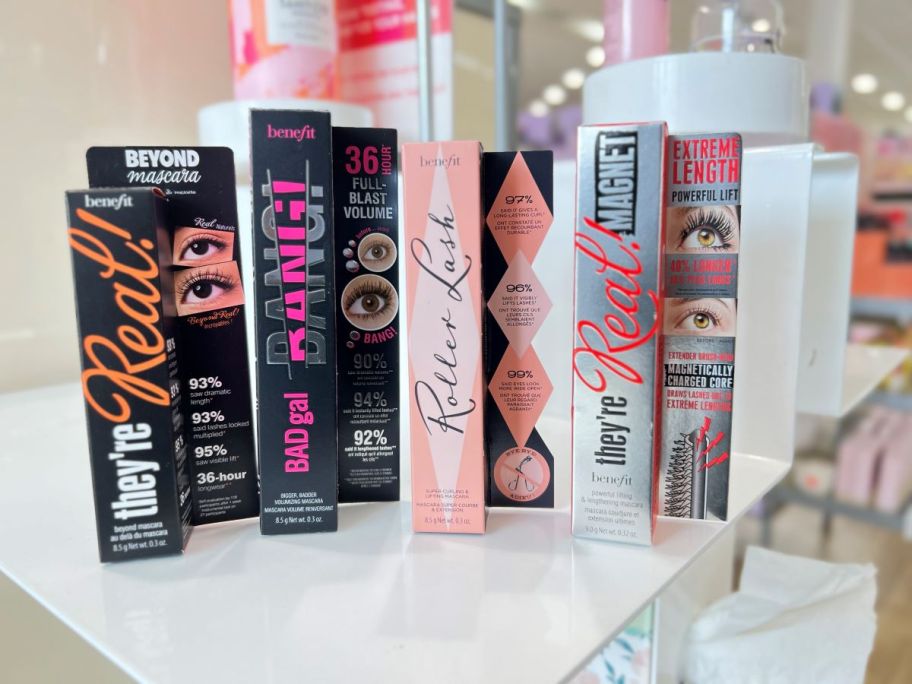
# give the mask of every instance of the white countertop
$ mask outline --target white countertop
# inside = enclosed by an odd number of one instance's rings
[[[105,565],[98,563],[82,401],[76,384],[0,396],[0,570],[126,672],[141,681],[393,681],[559,681],[585,662],[721,534],[722,524],[660,519],[653,548],[632,547],[571,538],[568,510],[549,512],[493,510],[484,536],[412,535],[408,503],[343,506],[336,534],[262,537],[255,520],[196,528],[183,556]],[[735,519],[786,474],[787,462],[734,454],[730,512]]]

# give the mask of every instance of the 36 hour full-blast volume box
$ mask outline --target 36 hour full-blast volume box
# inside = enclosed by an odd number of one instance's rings
[[[67,192],[69,228],[68,237],[72,255],[82,370],[81,383],[85,402],[100,557],[103,562],[180,553],[190,532],[191,503],[177,361],[176,314],[170,271],[170,247],[164,198],[150,187]]]
[[[331,137],[331,125],[329,113],[297,110],[251,110],[251,160],[255,270],[255,301],[258,432],[261,482],[261,531],[265,534],[329,531],[337,530],[338,467],[337,462],[337,399]]]
[[[499,506],[554,507],[554,455],[536,426],[552,392],[552,385],[539,354],[548,351],[536,347],[535,337],[551,310],[552,302],[537,276],[534,264],[553,221],[553,154],[549,151],[487,152],[483,154],[483,195],[485,227],[483,241],[485,316],[485,378],[487,385],[485,413],[485,435],[489,482],[489,504]]]
[[[738,258],[740,250],[741,140],[739,133],[669,136],[667,152],[668,174],[665,253],[661,443],[663,485],[660,492],[665,515],[698,519],[726,520],[728,502],[738,278]]]
[[[336,269],[339,397],[339,502],[398,501],[400,496],[399,364],[398,189],[397,134],[393,129],[335,127],[333,131],[333,142]]]
[[[578,139],[577,210],[575,237],[575,282],[572,413],[572,532],[578,536],[650,545],[655,522],[659,448],[658,365],[661,355],[662,274],[660,264],[663,231],[665,123],[646,123],[637,125],[581,126]]]
[[[247,368],[247,338],[245,326],[245,298],[241,276],[234,161],[229,147],[132,147],[92,147],[86,152],[89,180],[91,187],[156,186],[167,195],[171,246],[169,260],[174,266],[173,288],[176,305],[184,416],[193,495],[193,524],[203,524],[256,516],[259,508],[250,378]]]
[[[465,142],[411,143],[403,146],[406,274],[408,315],[410,441],[413,530],[421,532],[485,532],[485,470],[483,440],[483,414],[484,396],[481,333],[482,328],[480,144]]]

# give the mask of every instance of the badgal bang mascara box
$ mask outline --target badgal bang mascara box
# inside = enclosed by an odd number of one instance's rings
[[[485,529],[485,473],[483,433],[482,323],[480,145],[476,142],[409,143],[403,146],[406,274],[408,313],[410,440],[413,530],[421,532],[483,533]]]
[[[250,119],[253,198],[258,424],[261,483],[261,531],[265,534],[329,531],[337,530],[337,406],[331,136],[329,113],[294,110],[252,110]]]
[[[178,375],[176,316],[169,265],[170,247],[164,198],[150,187],[67,192],[67,201],[82,369],[81,382],[85,402],[100,557],[103,562],[180,553],[191,530],[190,482],[181,411],[181,385]]]
[[[665,291],[662,389],[663,393],[662,434],[663,513],[669,516],[726,521],[727,515],[731,439],[741,202],[741,135],[731,133],[668,137],[668,177],[665,254]]]
[[[169,260],[174,267],[173,292],[177,312],[183,404],[190,470],[193,484],[193,523],[202,524],[257,516],[259,505],[250,379],[247,367],[246,303],[241,275],[240,250],[233,156],[230,149],[222,147],[91,147],[86,154],[90,186],[105,187],[155,185],[167,195],[171,246]]]
[[[666,129],[662,122],[633,125],[580,126],[578,142],[577,209],[575,241],[575,284],[572,411],[572,531],[577,536],[650,545],[656,513],[656,490],[658,479],[658,373],[662,290],[660,260],[663,235],[663,190]]]

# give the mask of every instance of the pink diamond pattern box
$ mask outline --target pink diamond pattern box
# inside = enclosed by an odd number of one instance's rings
[[[476,142],[451,142],[405,144],[402,150],[405,206],[405,238],[409,364],[409,399],[413,529],[418,532],[481,533],[485,531],[485,469],[483,444],[482,309],[481,257],[480,145]]]
[[[547,258],[537,261],[541,246],[552,224],[552,194],[553,154],[549,151],[483,153],[485,229],[483,241],[484,268],[483,279],[486,302],[484,342],[487,390],[485,439],[489,473],[489,503],[493,506],[532,507],[552,508],[554,504],[553,453],[537,429],[537,423],[554,389],[539,356],[548,350],[537,348],[535,337],[551,310],[552,302],[537,276],[532,263],[547,264]]]
[[[655,522],[658,467],[658,364],[661,357],[660,334],[662,287],[660,262],[664,218],[663,199],[666,128],[662,122],[617,126],[580,126],[578,141],[577,212],[575,239],[575,277],[572,418],[572,531],[575,536],[650,545]]]

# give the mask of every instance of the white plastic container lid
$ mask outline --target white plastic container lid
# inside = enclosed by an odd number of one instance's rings
[[[808,140],[809,96],[803,60],[779,54],[703,52],[660,56],[618,64],[596,71],[586,79],[583,92],[583,124],[665,120],[673,134],[729,131],[741,133],[746,146],[799,143]]]

